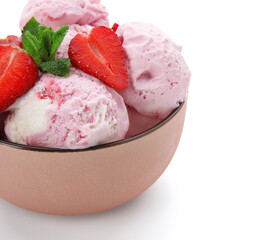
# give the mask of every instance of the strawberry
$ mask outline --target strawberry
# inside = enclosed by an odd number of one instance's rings
[[[112,29],[115,33],[116,32],[119,26],[117,23],[114,23],[112,27]]]
[[[72,40],[69,46],[69,57],[71,61],[74,66],[106,83],[107,85],[116,89],[123,89],[127,88],[128,84],[128,76],[127,69],[125,63],[124,53],[120,39],[114,31],[104,26],[93,28],[89,36],[81,34],[77,34]]]
[[[16,45],[22,48],[22,43],[21,39],[14,35],[9,35],[5,38],[7,39],[0,39],[0,46],[15,45]]]
[[[20,97],[26,93],[34,84],[38,78],[38,69],[36,64],[30,56],[23,50],[17,46],[13,45],[7,46],[0,46],[0,114],[4,111]]]

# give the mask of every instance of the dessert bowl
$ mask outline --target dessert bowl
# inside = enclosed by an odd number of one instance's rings
[[[11,143],[1,137],[0,132],[0,197],[18,206],[29,210],[47,214],[68,216],[90,214],[110,209],[118,206],[131,200],[149,188],[162,174],[170,162],[179,144],[184,122],[186,110],[186,102],[184,102],[159,124],[149,130],[130,138],[85,149],[72,150],[34,147]]]

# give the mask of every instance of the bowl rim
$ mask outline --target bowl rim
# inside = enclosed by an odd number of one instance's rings
[[[147,135],[157,130],[163,126],[173,118],[183,107],[185,103],[185,101],[184,101],[180,103],[178,107],[173,110],[172,111],[166,118],[156,125],[149,129],[134,136],[120,140],[102,144],[85,148],[78,148],[74,149],[68,148],[59,148],[41,147],[25,145],[23,144],[13,143],[6,140],[1,140],[0,138],[0,146],[2,145],[23,150],[31,151],[48,152],[78,152],[93,151],[107,148],[112,147],[134,141]]]

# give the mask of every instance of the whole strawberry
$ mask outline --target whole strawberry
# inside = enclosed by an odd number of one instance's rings
[[[38,69],[36,64],[33,60],[24,50],[19,47],[15,45],[10,45],[8,46],[0,46],[0,114],[4,111],[11,105],[20,97],[26,93],[35,83],[38,79]]]

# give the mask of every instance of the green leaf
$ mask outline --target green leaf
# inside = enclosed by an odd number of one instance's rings
[[[26,31],[22,36],[22,42],[24,50],[28,51],[27,52],[33,59],[35,61],[37,65],[41,63],[42,61],[39,51],[39,44],[32,34],[28,31]],[[37,47],[36,45],[37,42]]]
[[[66,58],[58,58],[60,59],[56,59],[53,61],[45,62],[40,64],[39,67],[42,71],[50,73],[54,75],[64,77],[68,77],[70,73],[70,59]]]
[[[40,70],[59,76],[65,77],[69,76],[70,72],[70,59],[66,58],[55,59],[56,52],[61,44],[70,26],[64,26],[55,32],[50,28],[46,26],[39,23],[35,18],[31,18],[27,24],[24,27],[22,31],[22,39],[23,47],[34,60],[38,66]]]
[[[40,24],[33,16],[27,23],[24,27],[22,31],[23,34],[24,32],[29,31],[32,35],[36,36],[38,33],[38,29]]]
[[[23,46],[25,50],[29,53],[36,63],[38,65],[42,62],[47,61],[48,59],[48,52],[43,47],[41,42],[37,40],[37,38],[28,31],[26,31],[24,35],[23,33],[22,40]]]
[[[50,53],[50,60],[54,60],[55,58],[56,52],[59,47],[61,44],[69,28],[69,26],[64,26],[62,27],[57,31],[53,34],[52,39],[52,45]]]
[[[42,47],[46,50],[48,54],[48,59],[47,57],[46,61],[49,61],[49,55],[51,50],[52,42],[52,36],[53,30],[49,28],[47,28],[41,32],[40,33],[40,42],[42,43]]]
[[[36,36],[37,39],[40,40],[42,36],[43,31],[47,30],[45,29],[50,29],[44,25],[40,24],[38,28],[38,34]]]

